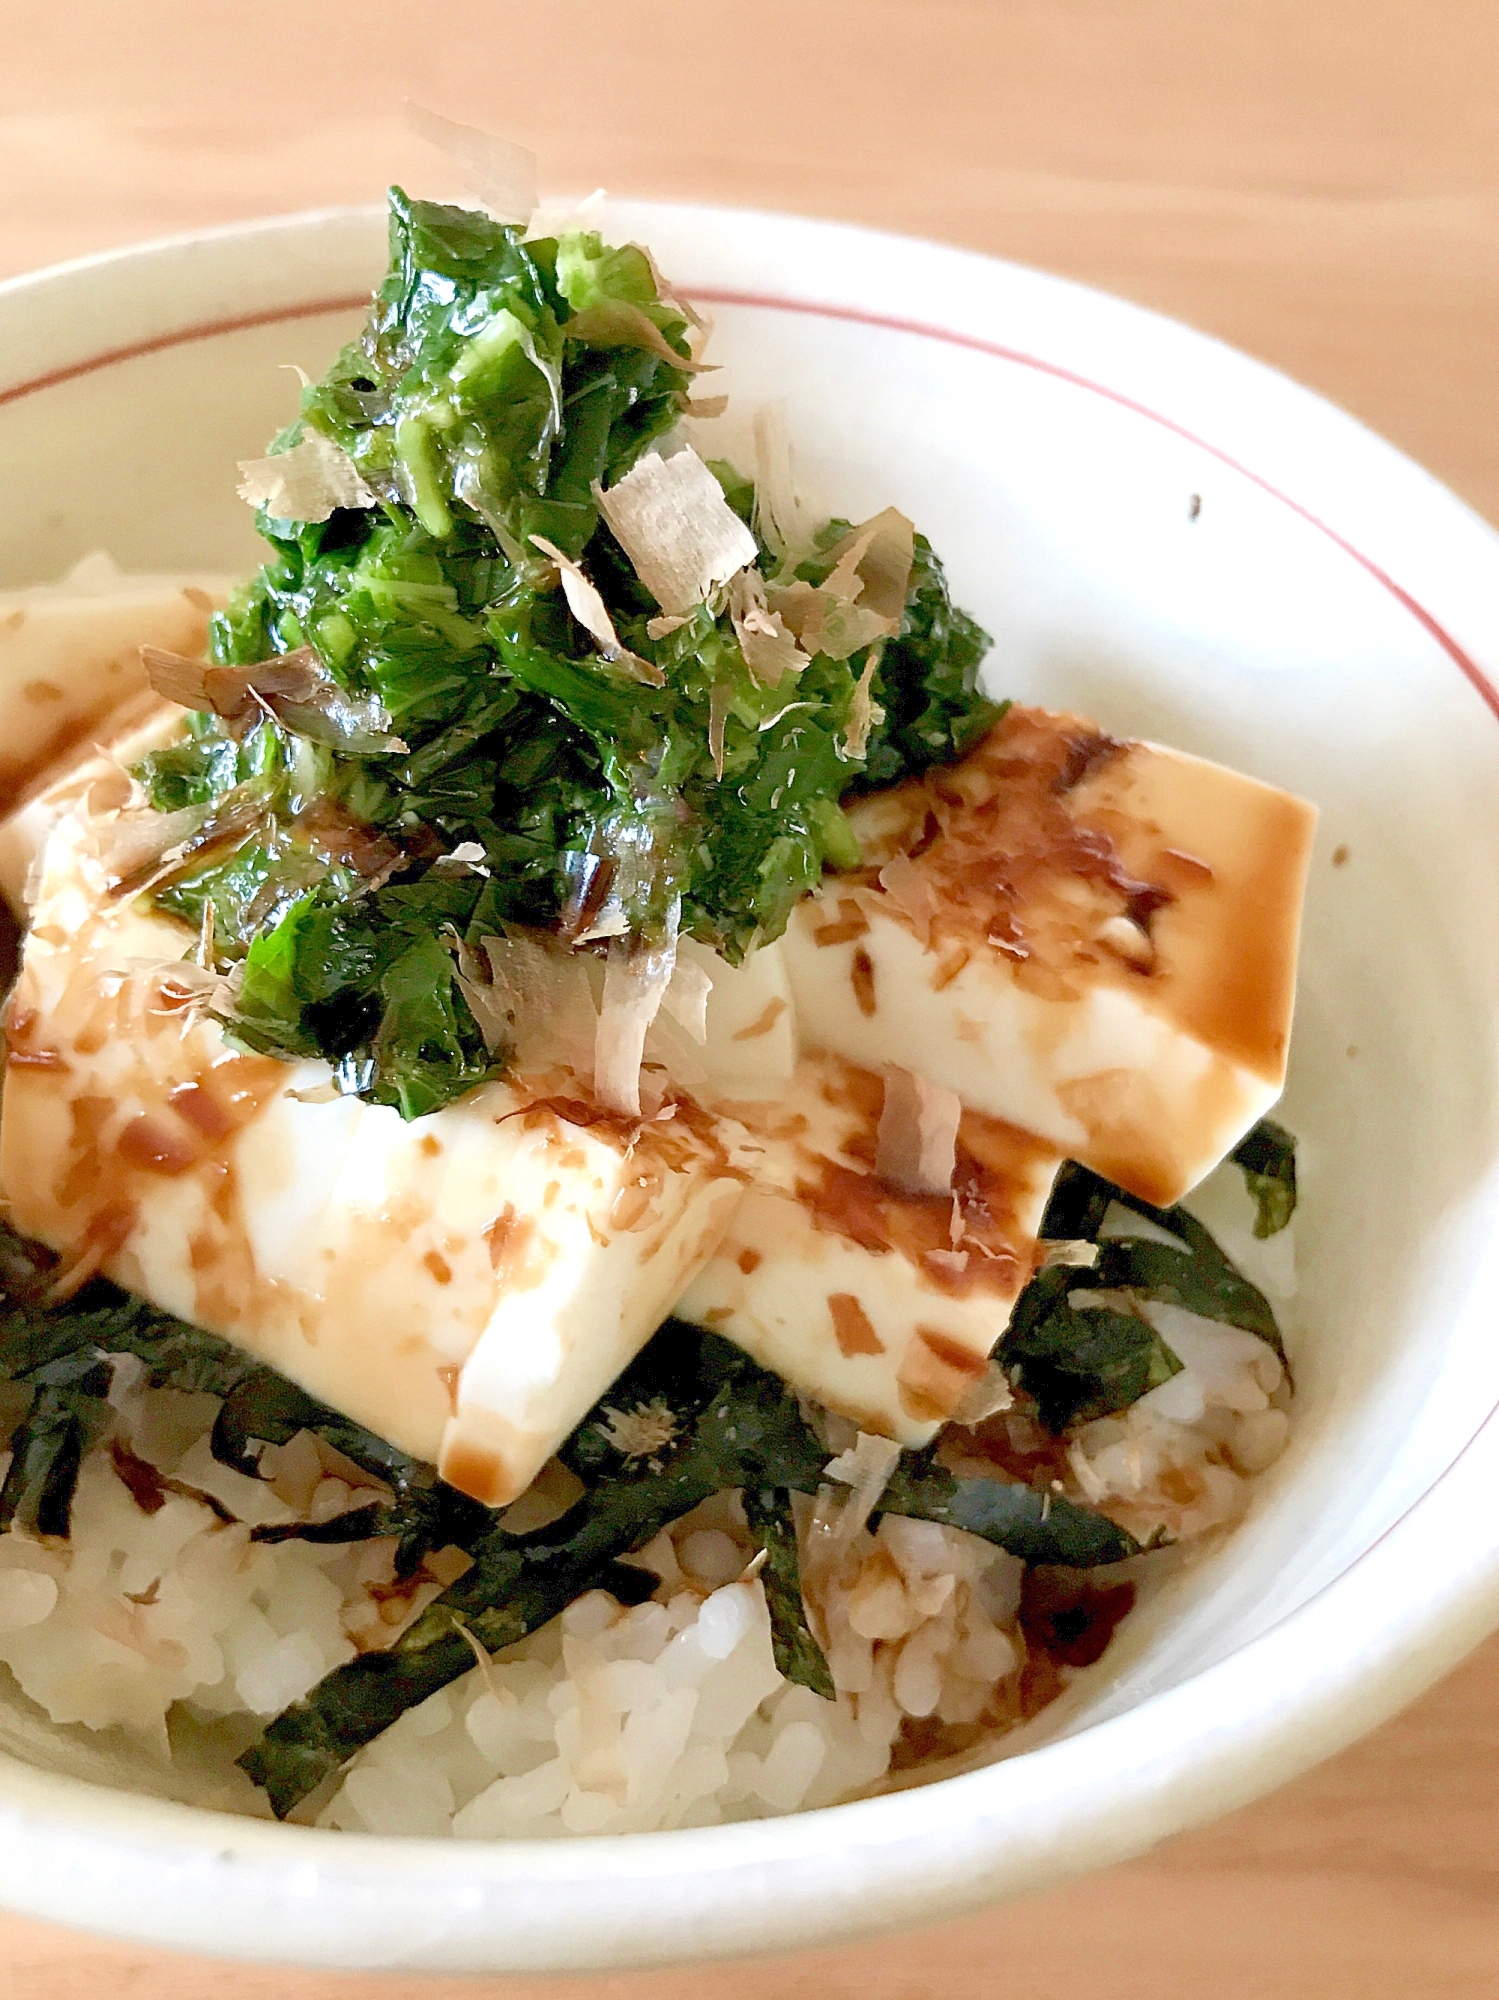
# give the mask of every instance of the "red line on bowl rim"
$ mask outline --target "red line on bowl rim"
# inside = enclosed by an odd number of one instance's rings
[[[708,303],[783,311],[863,325],[929,339],[1024,367],[1098,396],[1149,421],[1197,447],[1294,512],[1346,554],[1407,611],[1449,656],[1498,720],[1499,691],[1476,662],[1430,611],[1381,567],[1314,512],[1235,457],[1162,412],[1114,388],[1047,359],[990,340],[932,323],[871,312],[866,309],[730,290],[697,287],[690,296]]]
[[[343,311],[357,310],[368,305],[368,294],[317,300],[295,305],[272,308],[200,323],[110,349],[0,390],[0,407],[124,362],[200,341],[265,326]]]

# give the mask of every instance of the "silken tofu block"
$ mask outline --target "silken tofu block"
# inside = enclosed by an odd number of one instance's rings
[[[1299,798],[1215,764],[1144,742],[1115,742],[1078,717],[1014,708],[963,761],[856,803],[851,814],[865,851],[862,869],[833,878],[795,911],[783,945],[804,1046],[825,1048],[859,1064],[899,1063],[956,1092],[966,1106],[1020,1126],[1145,1199],[1163,1205],[1177,1200],[1215,1165],[1282,1092],[1293,1006],[1299,925],[1316,812]]]
[[[788,974],[778,940],[758,947],[737,967],[691,939],[684,939],[678,945],[678,965],[696,966],[711,981],[704,1012],[704,1036],[698,1050],[708,1101],[756,1101],[781,1098],[792,1080],[797,1060],[797,1030]]]
[[[6,809],[71,748],[101,731],[112,711],[147,691],[139,650],[144,643],[196,657],[205,651],[209,615],[227,600],[229,580],[214,576],[132,576],[120,571],[106,556],[89,556],[61,583],[0,592],[0,810]]]
[[[827,1056],[804,1059],[783,1103],[750,1127],[762,1151],[721,1244],[675,1306],[679,1316],[729,1337],[800,1392],[908,1447],[924,1445],[969,1396],[1008,1323],[1012,1305],[1038,1264],[1037,1234],[1061,1157],[1046,1143],[978,1112],[963,1113],[951,1194],[906,1194],[874,1175],[877,1134],[885,1087],[882,1077]]]
[[[134,791],[127,767],[182,732],[183,711],[147,690],[104,718],[96,737],[62,752],[36,786],[0,821],[0,893],[18,917],[26,918],[30,881],[52,831],[66,815],[81,810],[104,811],[129,802]]]
[[[23,964],[7,1015],[7,1075],[0,1115],[0,1180],[13,1224],[61,1253],[65,1282],[95,1269],[168,1310],[224,1336],[494,1506],[514,1498],[648,1337],[719,1238],[742,1188],[713,1121],[688,1101],[641,1125],[600,1115],[565,1070],[528,1083],[492,1082],[432,1116],[407,1124],[392,1110],[330,1095],[326,1067],[236,1053],[198,1003],[206,978],[183,960],[193,941],[178,924],[101,894],[80,816],[60,823],[46,847]]]

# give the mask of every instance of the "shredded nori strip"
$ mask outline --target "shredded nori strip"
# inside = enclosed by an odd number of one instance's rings
[[[16,1525],[44,1535],[67,1537],[77,1472],[88,1449],[107,1433],[114,1415],[107,1401],[115,1357],[134,1356],[151,1385],[224,1398],[210,1440],[216,1459],[251,1476],[258,1469],[252,1444],[285,1444],[301,1430],[310,1431],[391,1489],[390,1501],[353,1511],[324,1524],[257,1530],[258,1538],[345,1541],[381,1534],[398,1536],[397,1575],[410,1576],[429,1552],[451,1545],[464,1546],[492,1523],[492,1512],[440,1481],[432,1465],[411,1457],[220,1339],[98,1279],[61,1308],[47,1304],[47,1256],[0,1225],[0,1378],[33,1385],[33,1399],[12,1440],[12,1463],[0,1493],[0,1530]]]
[[[335,1670],[272,1723],[239,1761],[282,1817],[402,1714],[472,1667],[470,1636],[493,1653],[537,1629],[670,1522],[726,1488],[817,1492],[829,1456],[788,1387],[721,1338],[669,1320],[558,1454],[587,1488],[575,1505],[548,1527],[515,1537],[498,1524],[472,1547],[473,1567],[385,1650],[367,1654]],[[1058,1495],[991,1477],[956,1477],[928,1450],[905,1454],[881,1500],[881,1509],[968,1530],[1028,1560],[1081,1568],[1122,1560],[1139,1547],[1122,1528]],[[644,1412],[658,1434],[670,1424],[671,1436],[644,1456],[631,1456],[625,1416]]]
[[[1265,1295],[1236,1269],[1204,1225],[1183,1206],[1156,1208],[1074,1162],[1060,1171],[1041,1227],[1044,1240],[1097,1242],[1099,1255],[1092,1267],[1057,1267],[1041,1272],[1020,1298],[999,1354],[1015,1379],[1042,1406],[1043,1420],[1054,1430],[1126,1407],[1179,1367],[1167,1344],[1130,1307],[1146,1300],[1178,1306],[1197,1315],[1250,1332],[1271,1347],[1289,1374],[1289,1364],[1274,1311]],[[1098,1238],[1108,1210],[1116,1202],[1169,1233],[1181,1247],[1142,1237]],[[1254,1157],[1275,1160],[1277,1176],[1289,1171],[1294,1186],[1294,1141],[1277,1126]],[[1116,1294],[1123,1310],[1096,1306],[1074,1309],[1069,1300],[1078,1292]],[[1232,1156],[1249,1149],[1270,1121],[1263,1121]]]
[[[802,1593],[797,1536],[789,1489],[745,1488],[742,1501],[750,1528],[766,1555],[760,1574],[771,1623],[773,1651],[777,1668],[788,1679],[831,1701],[836,1693],[827,1661],[808,1620]]]

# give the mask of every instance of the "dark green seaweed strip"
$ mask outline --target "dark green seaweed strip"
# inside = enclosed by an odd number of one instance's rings
[[[371,1535],[398,1536],[397,1572],[412,1574],[426,1553],[453,1544],[465,1547],[493,1521],[490,1511],[440,1482],[433,1466],[411,1457],[222,1340],[98,1279],[60,1308],[46,1304],[46,1273],[25,1241],[0,1225],[0,1378],[33,1385],[33,1404],[14,1435],[12,1464],[0,1493],[0,1531],[12,1525],[65,1537],[81,1457],[109,1429],[110,1356],[135,1356],[152,1386],[223,1398],[210,1443],[218,1460],[252,1476],[257,1468],[254,1444],[284,1444],[304,1428],[391,1488],[390,1502],[354,1511],[318,1529],[302,1523],[260,1538],[341,1541]]]
[[[1061,1170],[1040,1231],[1045,1240],[1096,1240],[1108,1207],[1116,1202],[1178,1238],[1182,1248],[1138,1238],[1109,1239],[1101,1243],[1095,1267],[1065,1271],[1065,1290],[1126,1290],[1253,1333],[1271,1346],[1284,1366],[1288,1363],[1274,1311],[1264,1294],[1238,1271],[1203,1224],[1181,1205],[1163,1209],[1150,1205],[1073,1162]],[[1027,1294],[1023,1294],[1012,1325],[1025,1323]],[[1035,1283],[1052,1280],[1055,1273],[1047,1271]],[[1001,1351],[1008,1359],[1009,1339]]]
[[[1055,1267],[1038,1274],[1020,1297],[1003,1345],[1003,1358],[1014,1379],[1036,1403],[1043,1424],[1054,1432],[1122,1410],[1179,1371],[1181,1363],[1147,1320],[1138,1313],[1098,1304],[1074,1305],[1073,1294],[1094,1292],[1121,1280],[1103,1276],[1104,1255],[1096,1268]],[[1179,1263],[1188,1262],[1173,1250],[1165,1252]]]
[[[801,1586],[797,1536],[788,1489],[745,1488],[742,1499],[750,1528],[767,1557],[760,1572],[770,1618],[774,1657],[778,1670],[788,1679],[832,1701],[835,1689],[825,1656],[808,1622]]]
[[[36,1535],[66,1538],[70,1530],[72,1501],[82,1461],[90,1449],[106,1435],[115,1415],[107,1399],[113,1371],[101,1355],[64,1356],[45,1365],[38,1373],[31,1407],[12,1438],[12,1459],[0,1492],[0,1531],[19,1528]]]
[[[1139,1551],[1137,1542],[1105,1516],[1093,1513],[1056,1493],[997,1478],[957,1477],[935,1462],[931,1449],[921,1454],[904,1454],[879,1501],[880,1511],[917,1518],[973,1533],[1029,1563],[1078,1568],[1118,1562]]]
[[[463,1626],[491,1653],[522,1638],[614,1573],[617,1560],[713,1494],[732,1488],[817,1492],[829,1453],[801,1414],[795,1394],[728,1341],[669,1320],[558,1454],[589,1489],[559,1521],[525,1536],[511,1536],[499,1525],[472,1547],[474,1566],[385,1651],[368,1654],[334,1671],[275,1721],[239,1761],[283,1816],[407,1710],[470,1669],[474,1656]],[[1027,1560],[1078,1567],[1121,1560],[1138,1546],[1122,1529],[1060,1497],[989,1478],[957,1479],[929,1451],[905,1456],[881,1501],[882,1509],[969,1530]]]
[[[1183,1308],[1197,1315],[1250,1332],[1268,1343],[1284,1361],[1280,1332],[1267,1298],[1234,1268],[1205,1229],[1183,1210],[1174,1210],[1168,1227],[1182,1235],[1188,1246],[1184,1252],[1145,1238],[1112,1239],[1102,1245],[1095,1270],[1083,1274],[1096,1289],[1129,1289],[1146,1298]]]

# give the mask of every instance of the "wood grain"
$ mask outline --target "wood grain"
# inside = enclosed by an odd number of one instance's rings
[[[1484,0],[1068,0],[336,0],[263,0],[243,9],[191,0],[74,0],[66,7],[0,0],[0,276],[154,234],[273,211],[376,198],[391,177],[435,188],[442,176],[401,122],[405,94],[534,144],[548,184],[798,210],[927,234],[1060,270],[1194,321],[1320,388],[1401,444],[1492,519],[1499,513],[1499,8]],[[335,2000],[359,1991],[398,2000],[487,1993],[504,2000],[982,2000],[1012,1992],[1033,2000],[1264,2000],[1423,2000],[1499,1992],[1499,1640],[1372,1739],[1268,1800],[1127,1867],[929,1934],[791,1961],[612,1980],[481,1982],[372,1981],[190,1962],[0,1918],[0,1994],[20,1999]]]

